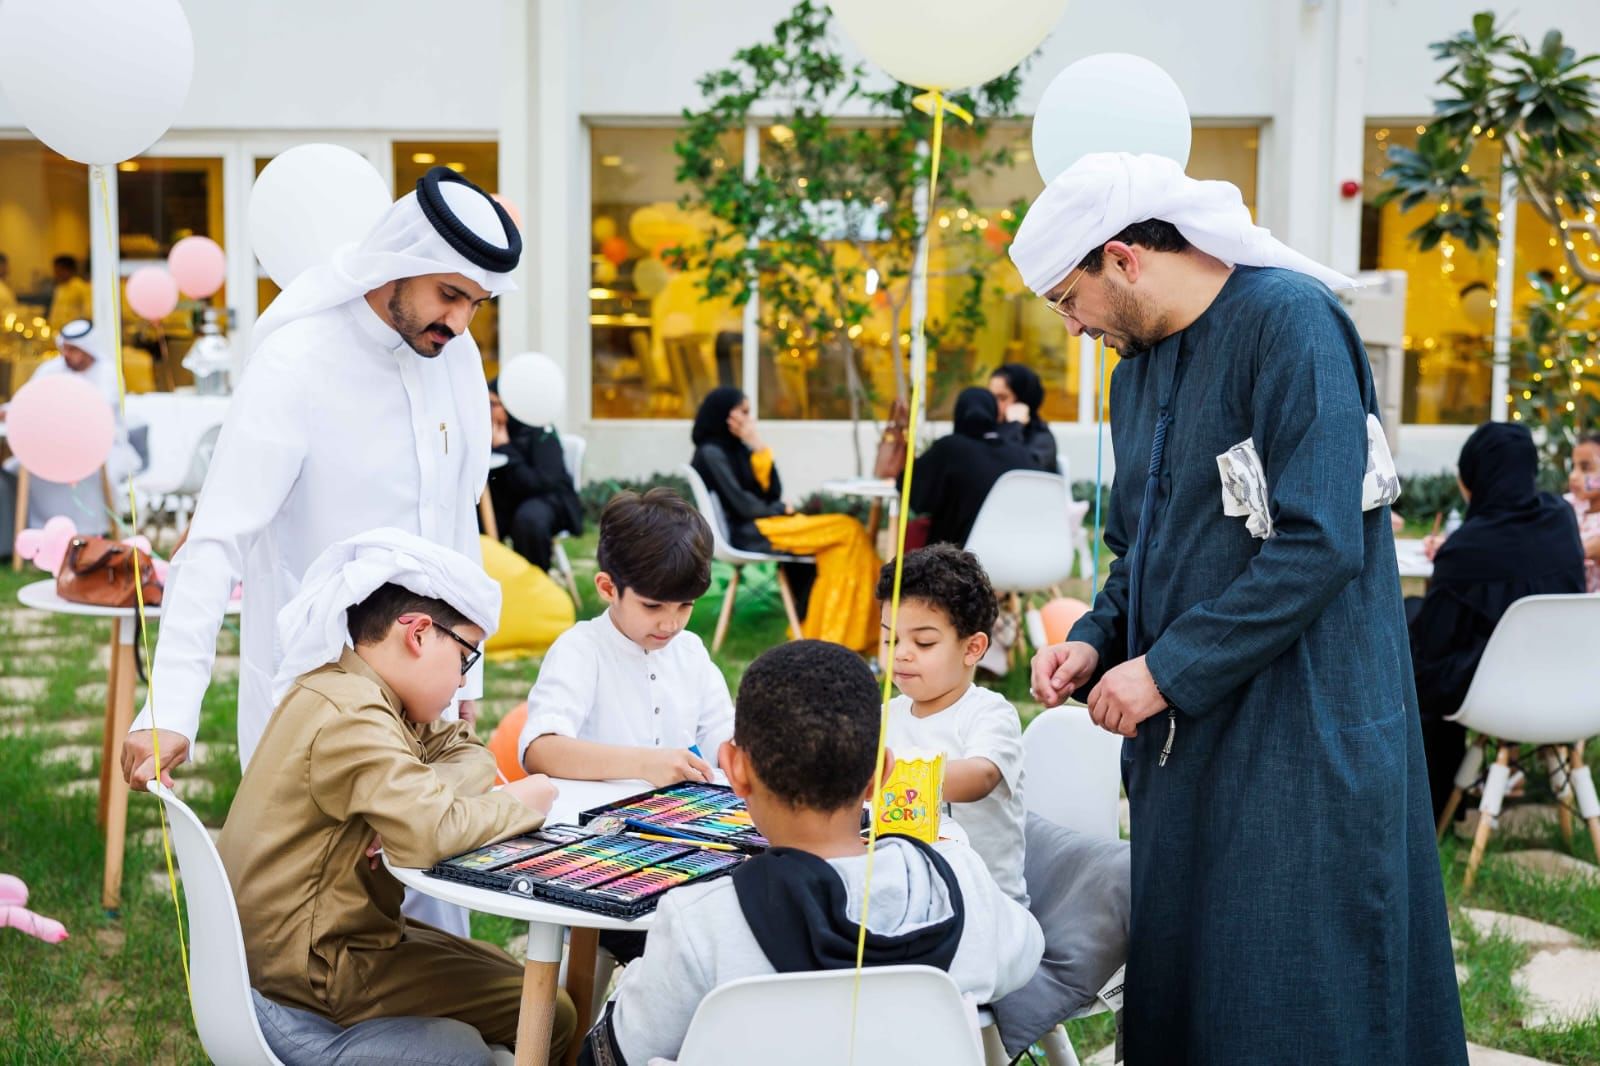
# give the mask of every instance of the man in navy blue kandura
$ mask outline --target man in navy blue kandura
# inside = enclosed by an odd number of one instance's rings
[[[1123,771],[1131,808],[1132,914],[1125,1006],[1126,1060],[1133,1066],[1161,1063],[1465,1064],[1467,1060],[1389,516],[1395,481],[1380,430],[1370,367],[1355,328],[1327,287],[1351,283],[1255,228],[1234,186],[1188,179],[1175,162],[1151,156],[1089,155],[1051,183],[1032,207],[1010,251],[1029,288],[1049,301],[1072,333],[1101,337],[1123,357],[1110,383],[1116,475],[1106,508],[1105,541],[1117,558],[1091,612],[1033,663],[1033,691],[1048,706],[1077,693],[1098,725],[1124,736]]]

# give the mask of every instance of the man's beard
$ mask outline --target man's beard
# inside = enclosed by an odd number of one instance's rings
[[[386,305],[395,329],[410,348],[417,354],[425,358],[432,358],[440,355],[446,342],[430,335],[431,330],[447,334],[451,340],[456,335],[443,322],[429,322],[414,313],[409,303],[404,298],[409,279],[399,279]]]
[[[1109,284],[1107,291],[1111,322],[1103,332],[1117,338],[1119,343],[1115,346],[1119,357],[1126,359],[1136,358],[1151,349],[1170,332],[1166,327],[1166,316],[1159,316],[1153,320],[1145,305],[1128,290]]]

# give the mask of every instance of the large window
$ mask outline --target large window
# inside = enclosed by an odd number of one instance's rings
[[[1409,236],[1434,208],[1425,204],[1405,213],[1393,202],[1380,209],[1370,203],[1386,187],[1380,175],[1388,165],[1386,151],[1392,145],[1415,146],[1422,127],[1410,122],[1368,124],[1366,138],[1361,263],[1362,269],[1397,269],[1407,273],[1405,384],[1402,401],[1402,422],[1429,424],[1477,424],[1490,415],[1494,316],[1500,294],[1496,292],[1498,249],[1487,244],[1475,252],[1456,242],[1445,242],[1424,253]],[[1535,273],[1564,284],[1569,275],[1553,228],[1527,204],[1518,205],[1513,308],[1520,309],[1533,295],[1524,278]],[[1484,140],[1465,165],[1486,176],[1494,211],[1498,202],[1498,158],[1492,141]]]
[[[124,278],[145,265],[163,266],[173,244],[187,236],[206,236],[224,245],[223,160],[219,157],[141,157],[119,164],[117,186],[120,270]],[[202,302],[182,297],[176,309],[159,323],[148,323],[134,314],[124,300],[122,312],[123,324],[124,366],[130,391],[169,390],[194,383],[192,376],[180,363],[200,331],[206,307],[226,308],[226,286]]]
[[[850,392],[842,352],[808,347],[781,321],[763,321],[755,382],[743,383],[742,315],[729,301],[705,301],[692,274],[674,271],[656,254],[663,248],[692,240],[711,224],[675,206],[686,190],[675,181],[674,128],[595,128],[591,129],[592,232],[589,300],[593,362],[592,412],[596,418],[690,417],[703,394],[721,382],[753,391],[762,417],[792,419],[850,418]],[[1045,417],[1052,421],[1075,421],[1080,409],[1079,346],[1044,304],[1026,291],[1006,259],[1007,234],[1017,211],[1043,188],[1028,148],[1030,127],[1020,122],[991,127],[981,147],[959,126],[949,134],[951,152],[1009,149],[1011,165],[962,179],[972,207],[959,207],[942,195],[934,217],[928,300],[929,322],[943,321],[968,289],[962,275],[972,266],[985,272],[982,325],[968,344],[930,339],[928,408],[934,417],[947,417],[955,395],[963,386],[982,383],[1003,362],[1033,365],[1046,383]],[[895,392],[895,358],[910,362],[909,301],[900,299],[905,280],[897,280],[900,289],[874,297],[873,312],[854,337],[867,417],[882,417]],[[1197,177],[1226,179],[1238,185],[1254,212],[1259,134],[1253,126],[1196,128],[1189,172]],[[732,137],[722,144],[723,166],[743,167],[742,144]],[[765,126],[756,141],[765,149],[786,131]],[[857,255],[856,250],[841,242],[835,255]],[[828,294],[818,294],[818,306],[829,306]]]
[[[498,193],[498,144],[493,142],[429,141],[398,141],[393,143],[393,167],[396,199],[414,190],[418,179],[435,165],[443,165],[459,173],[490,194]],[[470,328],[485,363],[485,373],[491,377],[497,376],[500,357],[498,324],[499,310],[496,300],[489,300],[474,315]]]
[[[591,139],[591,176],[592,190],[589,319],[593,355],[592,412],[596,418],[691,418],[704,394],[723,383],[743,388],[743,314],[728,300],[707,300],[699,288],[697,273],[673,270],[662,251],[697,240],[710,222],[676,206],[686,190],[675,181],[674,129],[593,128]],[[742,157],[740,141],[732,138],[723,145],[725,165],[738,166]]]
[[[76,315],[88,303],[83,295],[89,267],[89,201],[87,168],[51,152],[35,141],[0,141],[0,398],[8,398],[54,350],[50,312]],[[54,262],[61,256],[72,258],[71,272]]]

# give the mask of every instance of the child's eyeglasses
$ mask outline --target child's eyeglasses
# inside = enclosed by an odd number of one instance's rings
[[[435,627],[459,644],[467,653],[463,655],[460,672],[464,677],[483,655],[481,649],[446,626],[433,620]],[[409,624],[421,616],[404,616],[397,620],[404,624]]]

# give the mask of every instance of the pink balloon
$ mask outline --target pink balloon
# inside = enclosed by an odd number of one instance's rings
[[[53,576],[57,574],[71,541],[77,534],[75,523],[67,516],[56,516],[48,520],[42,529],[25,529],[17,534],[15,548],[22,558],[31,560],[38,568],[49,573]]]
[[[105,461],[113,445],[115,427],[112,409],[98,388],[73,373],[32,379],[15,394],[7,415],[8,441],[19,462],[35,476],[58,483],[74,483],[94,473]]]
[[[510,199],[497,193],[492,195],[492,199],[505,209],[519,230],[523,227],[523,221],[520,211]]]
[[[137,269],[126,281],[126,297],[129,305],[137,315],[151,322],[158,322],[176,309],[179,298],[178,285],[171,274],[163,267],[148,266]]]
[[[214,240],[204,236],[189,236],[174,244],[167,260],[169,270],[179,290],[189,298],[202,299],[213,295],[225,282],[226,262],[223,250]]]

